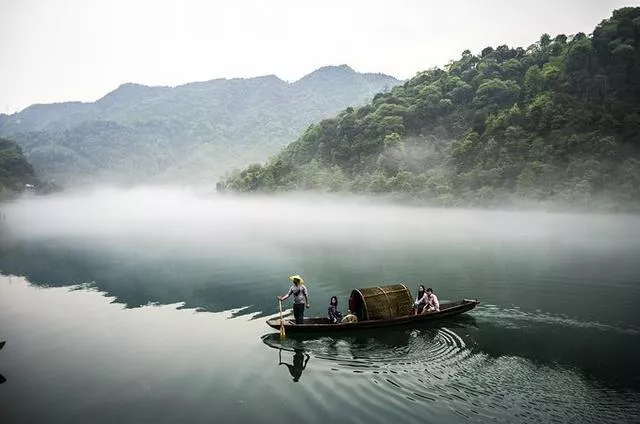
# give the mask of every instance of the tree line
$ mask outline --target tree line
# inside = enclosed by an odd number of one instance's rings
[[[488,47],[476,55],[467,50],[445,67],[426,70],[387,92],[378,94],[365,106],[345,109],[336,116],[311,125],[300,137],[266,162],[233,171],[218,183],[218,191],[261,192],[304,190],[383,194],[398,200],[423,204],[451,206],[536,206],[563,205],[573,208],[615,211],[640,211],[640,6],[617,9],[589,34],[556,35],[543,34],[538,41],[526,48],[506,46]]]

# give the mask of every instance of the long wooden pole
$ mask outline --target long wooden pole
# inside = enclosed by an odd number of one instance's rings
[[[285,338],[285,330],[282,312],[282,304],[281,306],[282,301],[280,299],[278,302],[279,305],[280,317],[281,324],[280,322],[280,338],[283,339]]]

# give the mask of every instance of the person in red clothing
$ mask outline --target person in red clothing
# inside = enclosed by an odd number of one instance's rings
[[[354,313],[355,311],[355,300],[353,296],[353,294],[351,294],[348,301],[348,308],[350,313]]]

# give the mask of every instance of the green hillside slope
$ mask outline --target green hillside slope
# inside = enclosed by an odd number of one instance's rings
[[[233,173],[218,184],[219,190],[270,192],[284,190],[321,190],[387,194],[399,199],[433,205],[467,206],[544,205],[555,203],[577,208],[608,210],[640,210],[640,7],[619,9],[595,28],[592,35],[544,35],[529,48],[487,47],[477,56],[468,51],[445,68],[425,71],[387,93],[377,94],[371,103],[359,108],[347,108],[336,116],[310,126],[302,136],[264,164],[256,164]]]
[[[27,184],[36,187],[40,184],[35,176],[33,168],[27,161],[24,156],[20,147],[12,141],[0,137],[0,199],[13,193],[23,191]]]

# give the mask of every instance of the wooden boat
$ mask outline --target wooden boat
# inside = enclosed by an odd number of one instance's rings
[[[284,318],[285,333],[342,332],[401,325],[436,320],[461,314],[471,310],[481,302],[476,300],[466,299],[441,303],[439,312],[430,312],[414,315],[413,307],[414,301],[410,291],[403,283],[386,286],[379,286],[352,290],[351,294],[353,313],[357,318],[357,322],[343,322],[335,324],[331,323],[327,317],[315,317],[305,318],[303,324],[296,324],[294,319],[290,316]],[[276,317],[266,321],[267,325],[275,329],[280,329],[280,318]]]

